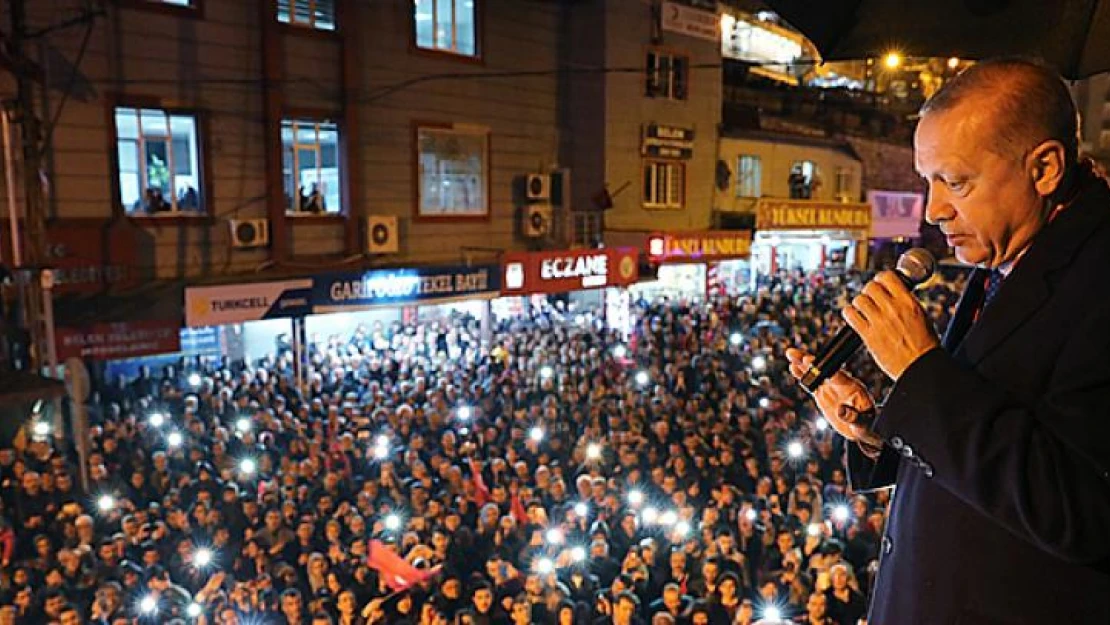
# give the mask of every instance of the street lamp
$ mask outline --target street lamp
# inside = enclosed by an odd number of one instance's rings
[[[884,56],[883,63],[886,68],[892,70],[898,69],[902,64],[903,60],[902,55],[896,51],[891,51]]]

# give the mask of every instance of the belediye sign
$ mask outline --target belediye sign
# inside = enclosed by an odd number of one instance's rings
[[[662,3],[661,20],[661,27],[665,30],[718,43],[720,35],[719,20],[716,12],[699,9],[672,1],[666,1]]]
[[[650,156],[663,158],[688,159],[692,157],[694,142],[694,129],[654,124],[648,124],[643,127],[643,132],[641,148],[643,156]]]

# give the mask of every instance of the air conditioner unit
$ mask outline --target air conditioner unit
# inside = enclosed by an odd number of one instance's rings
[[[367,217],[367,253],[375,254],[399,253],[399,243],[398,220],[397,216],[371,215]]]
[[[545,204],[538,204],[526,207],[523,217],[522,229],[524,237],[531,238],[541,238],[551,233],[553,218],[552,206]]]
[[[238,249],[265,247],[269,245],[269,223],[267,219],[234,219],[229,221],[232,246]]]
[[[525,181],[525,196],[528,201],[548,201],[551,197],[551,176],[548,174],[537,173],[527,174]]]

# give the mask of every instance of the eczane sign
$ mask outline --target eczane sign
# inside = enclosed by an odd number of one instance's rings
[[[506,254],[503,260],[502,271],[504,279],[502,293],[508,295],[555,293],[632,284],[638,279],[638,252],[631,248],[618,249],[598,249]]]

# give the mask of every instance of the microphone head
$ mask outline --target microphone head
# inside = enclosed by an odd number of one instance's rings
[[[900,256],[897,262],[896,269],[901,274],[914,286],[920,285],[929,279],[935,272],[937,263],[934,256],[924,248],[912,248]]]

